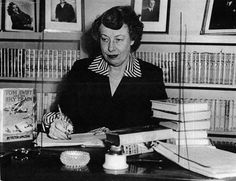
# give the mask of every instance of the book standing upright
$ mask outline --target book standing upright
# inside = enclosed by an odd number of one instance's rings
[[[33,132],[35,128],[35,114],[34,93],[34,89],[30,88],[3,88],[1,89],[0,90],[0,142],[10,142],[19,141],[32,140],[33,138]]]

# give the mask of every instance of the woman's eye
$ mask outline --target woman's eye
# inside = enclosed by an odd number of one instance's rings
[[[123,41],[123,39],[116,39],[117,42]]]
[[[108,38],[105,38],[101,37],[101,40],[104,42],[108,42]]]

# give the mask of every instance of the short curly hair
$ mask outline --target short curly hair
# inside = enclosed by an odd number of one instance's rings
[[[13,13],[14,15],[13,6],[16,5],[18,9],[18,11],[20,11],[19,7],[13,2],[10,2],[7,8],[8,15],[11,16]]]
[[[92,32],[92,36],[94,40],[98,43],[100,37],[100,33],[99,28],[101,24],[108,28],[116,30],[120,29],[123,25],[123,23],[127,25],[129,30],[129,34],[134,43],[135,44],[131,45],[131,50],[132,52],[136,51],[139,47],[140,46],[143,32],[143,23],[138,19],[140,18],[134,11],[131,7],[132,6],[115,6],[105,12],[94,21],[91,28]]]

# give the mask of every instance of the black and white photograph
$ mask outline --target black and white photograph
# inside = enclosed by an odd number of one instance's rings
[[[0,32],[0,181],[204,181],[236,181],[236,17],[236,0],[0,0],[0,22],[3,26]]]
[[[5,18],[4,23],[5,21],[5,25],[4,29],[7,31],[35,31],[36,29],[36,18],[35,5],[35,1],[33,0],[6,0],[5,3]]]
[[[143,0],[142,11],[141,16],[141,20],[144,21],[152,21],[157,22],[159,21],[160,11],[160,0]]]
[[[81,31],[82,29],[82,22],[81,15],[82,17],[81,1],[84,1],[82,0],[49,0],[45,2],[45,13],[46,11],[45,18],[45,30],[52,31]]]
[[[202,33],[207,33],[232,34],[236,32],[236,0],[207,0],[205,13],[204,22],[202,29]]]
[[[158,33],[159,32],[163,32],[161,33],[167,32],[168,26],[168,18],[169,8],[168,10],[169,4],[169,0],[134,0],[134,8],[137,14],[139,14],[144,25],[144,31],[147,32],[154,32]]]

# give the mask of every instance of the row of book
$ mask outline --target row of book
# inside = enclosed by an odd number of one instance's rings
[[[27,78],[61,78],[64,74],[70,70],[74,62],[80,58],[80,50],[68,50],[36,49],[26,49],[4,48],[0,48],[0,77],[15,77],[22,78],[26,77]]]
[[[164,83],[183,83],[206,84],[236,85],[236,57],[234,53],[225,53],[189,52],[135,52],[135,56],[162,68],[164,73]],[[53,50],[49,49],[45,50],[41,49],[24,49],[4,48],[0,48],[0,77],[16,77],[41,78],[41,77],[48,78],[61,78],[71,67],[76,60],[80,58],[80,50]]]
[[[135,52],[135,56],[162,68],[164,73],[164,79],[165,83],[183,83],[206,84],[234,85],[236,85],[236,57],[235,53],[227,53],[219,52],[221,53],[198,52],[145,52],[140,51]]]
[[[220,131],[227,132],[232,132],[236,131],[236,100],[232,100],[214,99],[210,99],[206,101],[208,101],[210,109],[212,113],[210,120],[211,121],[211,125],[210,130],[220,132]]]

